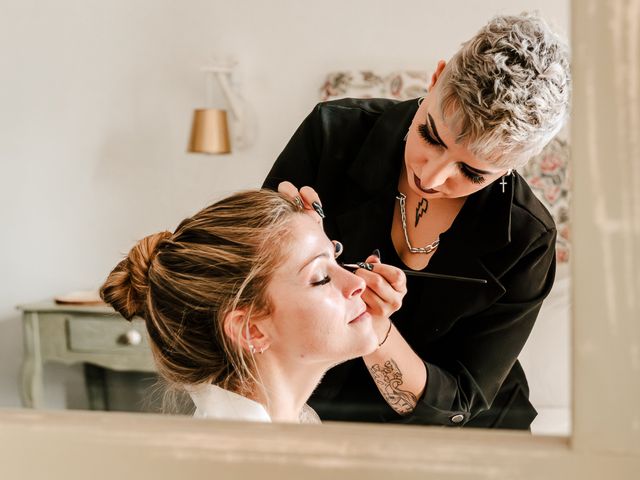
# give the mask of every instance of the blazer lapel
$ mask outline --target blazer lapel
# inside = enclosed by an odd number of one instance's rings
[[[380,240],[390,235],[389,226],[394,205],[398,181],[404,156],[404,136],[412,120],[418,105],[416,99],[395,104],[382,114],[371,130],[353,162],[347,170],[347,174],[354,187],[343,193],[345,205],[351,205],[336,215],[337,238],[341,239],[345,247],[344,259],[349,262],[362,261],[375,249],[380,247]]]
[[[395,190],[397,186],[397,182],[404,157],[404,150],[405,146],[404,139],[418,106],[416,99],[397,103],[382,114],[369,133],[365,142],[347,172],[352,181],[359,185],[369,196],[376,196],[382,191],[391,188]]]

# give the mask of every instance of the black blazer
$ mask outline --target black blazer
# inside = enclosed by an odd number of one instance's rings
[[[528,400],[529,388],[517,358],[531,331],[542,302],[552,287],[555,270],[555,226],[551,217],[520,176],[515,173],[508,178],[505,190],[497,181],[470,196],[449,230],[441,235],[441,242],[425,271],[487,279],[486,285],[411,277],[402,307],[392,318],[399,331],[426,364],[428,385],[413,414],[401,417],[384,401],[361,359],[352,360],[329,371],[314,394],[310,402],[323,419],[527,429],[537,413]],[[263,186],[275,190],[280,181],[287,180],[298,186],[311,185],[319,194],[327,217],[323,223],[328,236],[341,241],[345,247],[343,258],[348,262],[364,260],[375,248],[381,249],[383,262],[403,267],[390,241],[391,223],[404,151],[404,137],[418,106],[416,101],[399,102],[383,99],[347,99],[319,104],[301,125],[275,163]]]

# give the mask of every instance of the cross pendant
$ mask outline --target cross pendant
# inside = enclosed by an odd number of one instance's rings
[[[500,184],[502,187],[502,193],[505,193],[505,187],[507,184],[506,180],[505,182],[505,178],[503,175],[501,183]]]

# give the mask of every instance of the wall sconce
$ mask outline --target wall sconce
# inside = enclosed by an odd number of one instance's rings
[[[244,145],[243,138],[244,118],[241,98],[231,89],[230,80],[233,70],[233,66],[215,66],[211,67],[205,67],[201,70],[205,73],[206,91],[206,102],[207,108],[194,110],[188,153],[225,154],[231,152],[230,130],[233,137],[233,148],[240,148]],[[227,110],[211,108],[213,96],[213,87],[214,77],[218,82],[232,112],[231,130],[229,126]]]

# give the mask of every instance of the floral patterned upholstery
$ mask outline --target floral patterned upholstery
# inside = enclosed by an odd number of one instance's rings
[[[557,259],[559,263],[569,262],[570,252],[570,241],[569,206],[570,195],[569,186],[569,148],[565,129],[552,140],[539,155],[532,158],[519,172],[527,181],[534,192],[554,217],[558,229],[557,250]],[[329,73],[321,89],[321,100],[325,101],[348,97],[361,98],[371,98],[378,97],[405,100],[422,96],[426,93],[429,77],[427,71],[398,71],[383,75],[368,70],[363,71],[343,71]]]
[[[423,96],[426,92],[428,76],[426,72],[418,71],[408,71],[394,72],[384,76],[379,75],[371,71],[343,71],[329,74],[321,90],[321,97],[322,101],[330,100],[348,97],[359,98],[392,98],[402,100],[406,100]]]
[[[570,200],[569,157],[570,150],[565,129],[552,139],[539,155],[535,156],[523,167],[519,169],[519,173],[526,179],[534,192],[551,213],[556,223],[558,234],[556,246],[556,254],[558,263],[568,263],[570,256],[570,237],[569,204]]]

